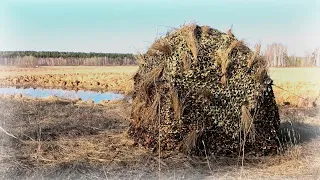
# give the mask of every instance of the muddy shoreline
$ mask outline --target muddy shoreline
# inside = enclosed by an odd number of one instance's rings
[[[76,73],[72,74],[55,74],[33,75],[9,76],[0,79],[0,87],[9,87],[34,88],[43,88],[56,89],[58,88],[68,90],[84,90],[106,92],[112,92],[129,93],[133,88],[133,82],[131,74],[123,73],[101,73],[83,74]]]

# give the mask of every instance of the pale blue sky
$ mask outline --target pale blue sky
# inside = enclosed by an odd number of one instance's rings
[[[30,50],[45,51],[49,50],[64,51],[103,52],[123,52],[134,53],[138,51],[143,52],[153,42],[155,38],[165,34],[172,27],[178,27],[184,23],[195,21],[201,25],[207,25],[220,30],[225,31],[233,25],[234,34],[240,39],[244,39],[250,46],[260,42],[264,46],[273,42],[278,42],[288,46],[288,50],[290,54],[304,55],[305,51],[313,51],[316,47],[320,47],[320,4],[315,0],[232,0],[218,1],[214,0],[208,1],[200,0],[194,1],[180,0],[172,2],[168,0],[117,0],[104,1],[92,0],[83,1],[69,0],[37,0],[0,0],[0,50]]]

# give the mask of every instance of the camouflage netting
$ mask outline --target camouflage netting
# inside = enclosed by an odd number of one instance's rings
[[[169,151],[179,151],[203,156],[204,152],[229,156],[238,155],[245,144],[245,154],[262,155],[278,151],[278,144],[276,133],[280,123],[278,111],[272,88],[272,81],[267,74],[266,65],[259,55],[260,49],[258,45],[256,52],[252,52],[242,41],[237,40],[231,32],[224,33],[206,26],[198,26],[193,24],[184,26],[176,31],[168,33],[166,37],[156,40],[146,53],[137,57],[140,63],[139,69],[134,78],[134,90],[132,112],[132,120],[128,134],[138,143],[154,150]]]

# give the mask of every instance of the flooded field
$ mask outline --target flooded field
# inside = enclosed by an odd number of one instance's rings
[[[71,90],[53,89],[31,88],[24,89],[22,88],[11,87],[9,88],[0,88],[0,95],[17,95],[21,94],[22,96],[26,96],[36,98],[47,98],[51,96],[55,96],[61,98],[73,100],[77,99],[81,98],[80,99],[85,101],[92,100],[96,103],[98,103],[104,100],[118,100],[124,97],[123,96],[123,95],[111,92],[99,92],[89,91],[77,90],[79,91]]]
[[[58,67],[20,68],[0,66],[0,86],[2,87],[17,86],[27,88],[39,88],[50,89],[79,90],[102,92],[119,92],[123,94],[129,94],[133,89],[133,74],[138,70],[138,66],[108,67],[82,66],[76,67],[65,67],[67,66]],[[284,103],[301,107],[312,106],[312,102],[320,102],[320,77],[320,68],[269,68],[269,74],[274,81],[274,85],[273,87],[277,103],[283,105]]]
[[[133,66],[125,67],[49,67],[27,68],[0,67],[0,86],[3,87],[17,86],[27,88],[37,88],[39,87],[47,89],[57,88],[69,90],[84,90],[91,91],[114,92],[129,93],[133,88],[133,82],[132,78],[134,73],[137,69],[137,67],[131,67]]]

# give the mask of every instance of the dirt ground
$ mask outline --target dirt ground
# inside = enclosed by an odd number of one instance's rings
[[[217,157],[210,155],[206,157],[192,157],[179,154],[170,154],[163,152],[152,152],[136,144],[127,136],[126,132],[128,127],[131,108],[130,101],[126,99],[119,101],[105,101],[99,104],[95,104],[76,100],[72,101],[59,99],[53,97],[44,99],[30,99],[26,97],[12,96],[0,96],[0,179],[320,179],[320,120],[319,105],[320,81],[315,77],[319,69],[315,68],[306,69],[282,68],[276,68],[269,71],[275,85],[274,89],[277,101],[279,105],[281,118],[281,127],[279,138],[283,146],[284,151],[277,155],[266,157],[246,157],[242,165],[242,158],[233,158]],[[0,81],[4,85],[4,78],[13,83],[13,79],[19,77],[26,84],[37,87],[46,87],[43,82],[56,81],[79,79],[83,78],[83,82],[103,82],[112,88],[103,90],[111,90],[123,92],[131,90],[133,85],[132,76],[138,67],[50,67],[28,68],[0,67]],[[86,89],[90,86],[76,86],[76,88]],[[91,87],[99,89],[95,83]],[[25,82],[26,79],[34,79],[29,82]],[[311,103],[316,102],[316,107]]]
[[[147,150],[135,144],[126,134],[129,122],[130,108],[130,103],[125,100],[119,101],[112,101],[102,104],[88,104],[83,102],[62,100],[57,98],[45,99],[12,98],[2,96],[0,101],[1,145],[0,159],[1,165],[0,179],[131,179],[159,179],[189,179],[308,179],[320,179],[320,146],[319,131],[320,123],[319,108],[281,107],[282,130],[286,140],[281,140],[288,149],[283,153],[275,156],[245,159],[243,168],[241,168],[241,160],[237,159],[209,156],[205,158],[190,157],[179,154],[171,154],[161,153],[159,162],[159,154]]]

